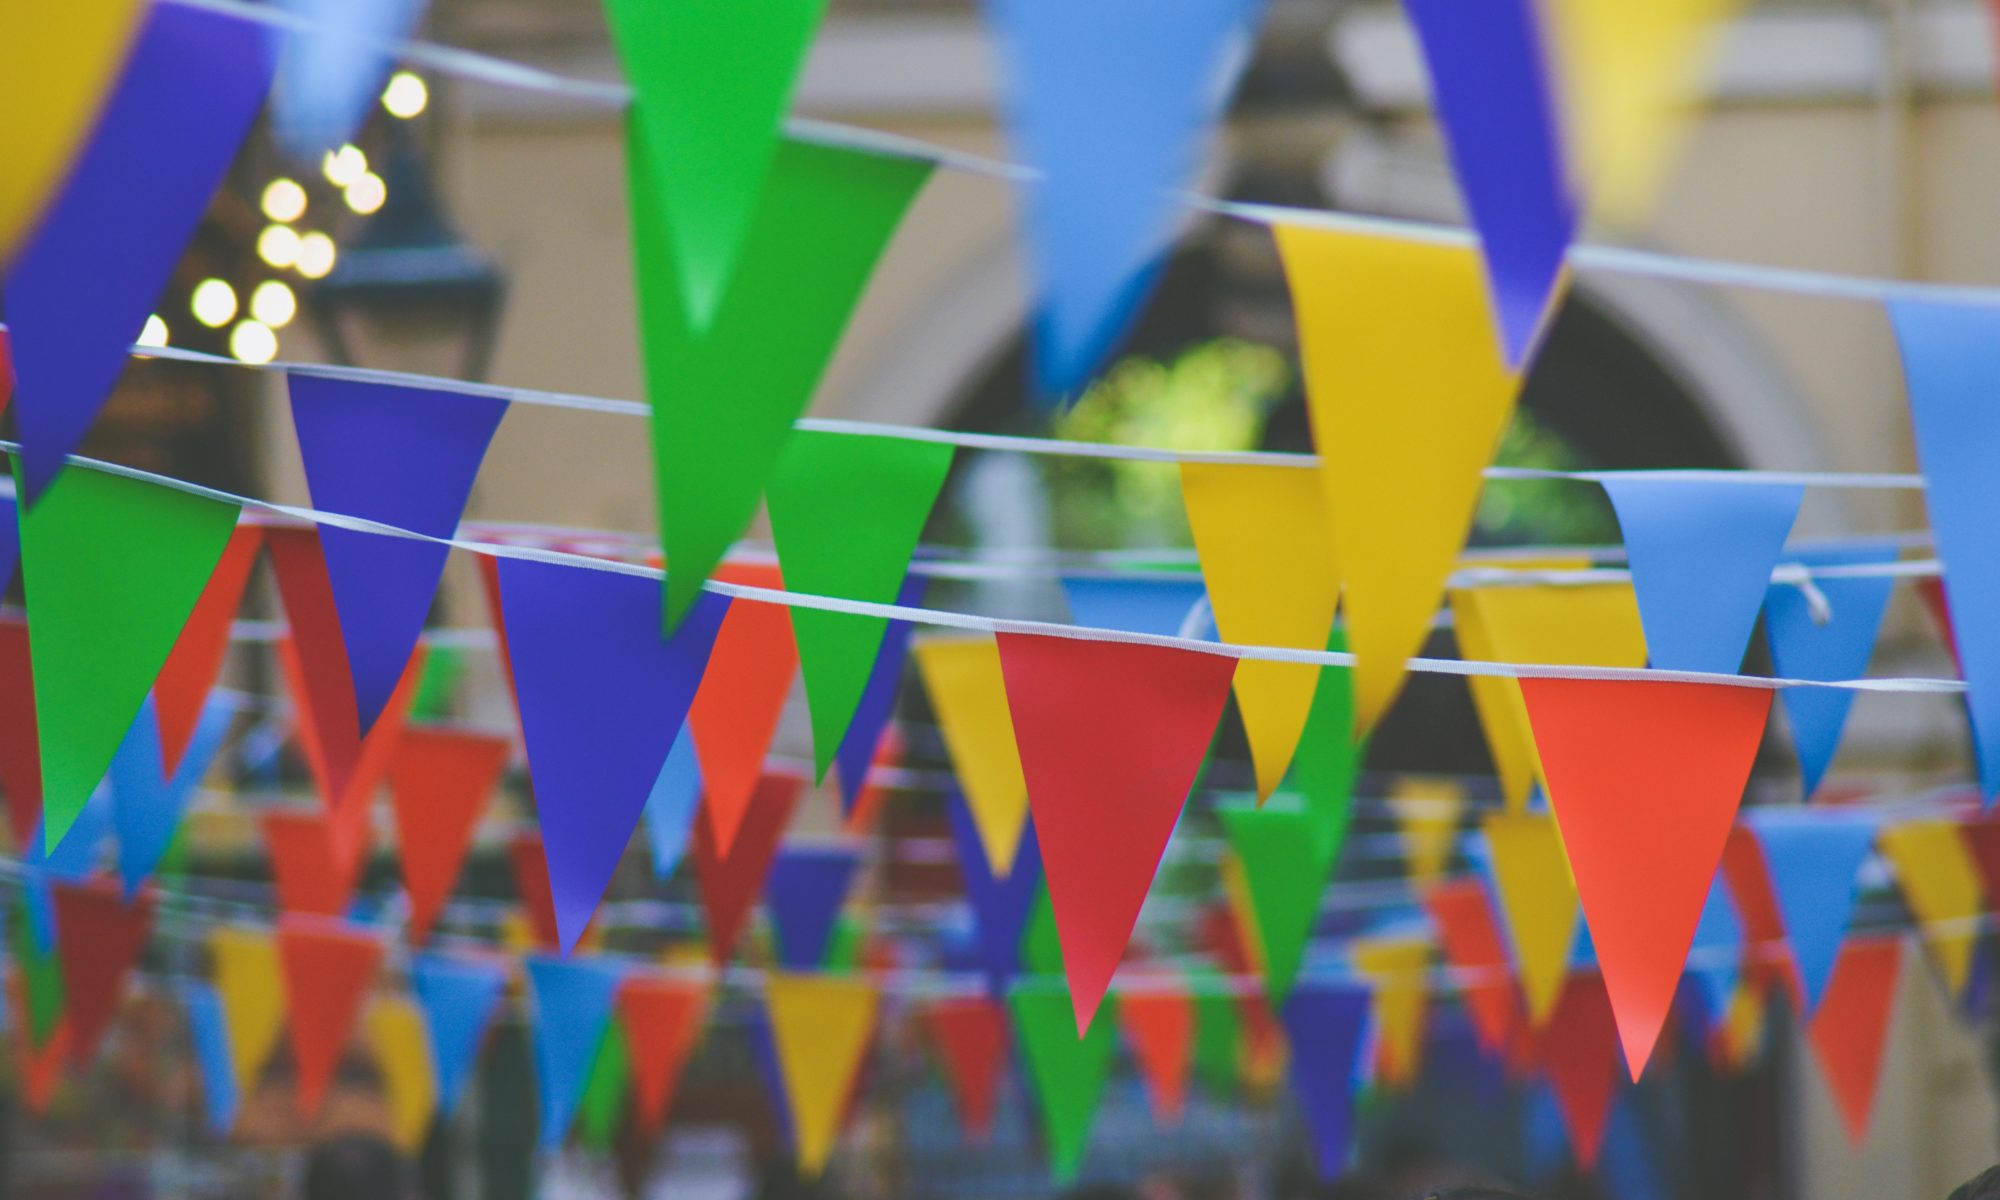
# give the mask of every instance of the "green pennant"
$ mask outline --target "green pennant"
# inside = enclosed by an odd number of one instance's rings
[[[1037,976],[1064,976],[1064,969],[1060,938],[1047,888],[1044,882],[1039,888],[1023,932],[1022,959],[1026,973]]]
[[[651,409],[660,531],[669,569],[665,587],[665,628],[670,634],[699,594],[708,575],[750,521],[794,422],[806,406],[886,243],[931,170],[931,163],[781,139],[736,264],[709,323],[697,323],[683,300],[680,265],[668,234],[659,179],[636,119],[628,122],[628,172],[640,330]]]
[[[38,1047],[46,1045],[61,1018],[65,1005],[65,999],[60,960],[54,948],[44,950],[37,945],[25,914],[23,919],[13,923],[11,934],[15,962],[20,973],[31,1042]]]
[[[51,852],[62,840],[102,777],[200,596],[233,531],[237,506],[98,470],[73,469],[63,473],[33,508],[23,508],[20,519],[22,572],[29,608],[28,624],[43,783],[44,845]]]
[[[1217,810],[1233,851],[1242,864],[1254,920],[1262,947],[1266,996],[1274,1008],[1282,1007],[1296,979],[1330,873],[1331,861],[1321,857],[1314,835],[1314,816],[1300,809],[1283,807],[1283,797],[1275,797],[1264,807],[1224,807]]]
[[[1041,1115],[1052,1174],[1059,1182],[1075,1178],[1115,1051],[1115,1020],[1094,1020],[1088,1033],[1079,1039],[1071,996],[1061,980],[1036,980],[1016,985],[1009,997],[1018,1036]],[[1106,997],[1099,1017],[1114,1008],[1116,995]]]
[[[1205,1089],[1218,1100],[1235,1096],[1240,1080],[1242,1045],[1242,1028],[1235,998],[1230,995],[1219,973],[1210,968],[1200,968],[1194,974],[1191,985],[1196,1018],[1192,1065],[1195,1074]]]
[[[606,9],[624,74],[636,93],[635,107],[653,167],[664,184],[663,221],[680,266],[679,289],[697,325],[708,325],[750,231],[759,192],[772,167],[781,125],[808,48],[824,12],[827,0],[763,0],[755,5],[718,0],[607,0]]]
[[[843,913],[836,920],[828,945],[824,970],[832,974],[854,974],[860,967],[866,932],[861,921],[848,913]]]
[[[1290,783],[1305,796],[1313,836],[1323,859],[1331,866],[1337,859],[1348,832],[1354,784],[1368,745],[1365,738],[1358,741],[1353,737],[1355,701],[1351,667],[1331,666],[1322,668],[1291,767]],[[1344,631],[1336,627],[1329,639],[1327,650],[1342,653],[1348,648]]]
[[[952,464],[954,448],[948,444],[885,436],[797,430],[786,444],[765,491],[773,535],[787,590],[891,605],[897,600],[919,539]],[[817,780],[823,780],[870,679],[889,622],[884,618],[794,607],[791,616],[810,711]]]
[[[602,1150],[610,1147],[616,1135],[618,1123],[624,1111],[631,1067],[629,1043],[620,1024],[614,1020],[607,1025],[599,1044],[579,1107],[578,1140],[585,1147]]]

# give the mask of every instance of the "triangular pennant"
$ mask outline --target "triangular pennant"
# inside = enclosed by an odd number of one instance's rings
[[[446,1118],[455,1114],[470,1083],[481,1048],[507,986],[507,969],[499,961],[427,955],[413,958],[409,965],[409,985],[424,1013],[431,1060],[437,1081],[438,1109]]]
[[[437,1108],[437,1081],[431,1064],[423,1011],[406,996],[386,995],[377,997],[364,1016],[365,1032],[374,1054],[389,1112],[391,1137],[406,1154],[420,1151]]]
[[[1519,380],[1500,352],[1477,252],[1472,247],[1384,238],[1327,229],[1277,226],[1275,233],[1293,296],[1331,540],[1342,574],[1348,643],[1355,654],[1356,729],[1373,728],[1400,688],[1407,662],[1429,634],[1442,592],[1473,520],[1483,477],[1512,411]]]
[[[1354,784],[1366,754],[1368,738],[1355,736],[1353,671],[1348,666],[1322,666],[1303,733],[1294,754],[1291,781],[1303,796],[1319,858],[1329,863],[1337,863],[1351,823]],[[1344,632],[1336,628],[1325,646],[1329,651],[1344,652],[1347,648]]]
[[[1071,997],[1061,984],[1047,979],[1020,982],[1008,996],[1016,1033],[1038,1109],[1052,1175],[1060,1182],[1074,1178],[1080,1167],[1090,1131],[1116,1049],[1115,1021],[1100,1022],[1084,1033],[1074,1016]]]
[[[238,512],[234,505],[100,471],[79,469],[66,474],[64,486],[52,489],[20,519],[25,585],[35,599],[29,625],[43,796],[44,837],[51,848],[58,846],[106,771],[229,540]]]
[[[277,948],[269,931],[225,926],[214,931],[209,937],[213,982],[226,1020],[228,1051],[237,1095],[247,1097],[255,1093],[255,1085],[276,1045],[285,1022],[284,987]]]
[[[610,1148],[618,1120],[622,1116],[630,1080],[630,1049],[621,1026],[614,1022],[607,1025],[592,1062],[578,1108],[577,1133],[579,1146],[604,1152]]]
[[[687,717],[703,779],[703,809],[711,822],[722,854],[730,851],[764,767],[799,665],[790,609],[779,604],[738,599],[732,602],[714,638],[714,649]],[[777,567],[730,565],[717,570],[716,577],[732,583],[771,589],[786,587]]]
[[[1769,715],[1770,690],[1715,684],[1550,678],[1522,680],[1522,687],[1583,908],[1634,1078],[1643,1070],[1673,998],[1711,880],[1716,872]]]
[[[680,253],[670,228],[668,191],[680,194],[686,180],[669,178],[646,148],[648,118],[643,111],[629,122],[630,203],[642,346],[651,407],[659,525],[670,570],[665,589],[665,628],[675,629],[700,596],[703,583],[751,519],[795,419],[806,406],[881,252],[932,169],[930,162],[782,139],[770,159],[769,173],[745,229],[738,264],[711,306],[689,306],[684,288],[692,263]],[[740,65],[741,55],[730,51],[714,60]]]
[[[1772,583],[1764,601],[1765,627],[1775,672],[1793,679],[1844,680],[1860,678],[1867,668],[1896,579],[1886,576],[1815,575],[1810,582],[1825,606],[1816,610],[1800,587],[1787,583]],[[1805,797],[1811,799],[1833,758],[1855,694],[1851,689],[1794,687],[1779,693],[1799,759]],[[1886,564],[1897,559],[1894,545],[1883,545],[1787,557],[1810,568]]]
[[[2000,814],[1991,814],[1960,823],[1960,831],[1975,865],[1986,895],[1989,913],[2000,909]]]
[[[1206,612],[1207,590],[1201,578],[1176,579],[1155,577],[1128,578],[1115,575],[1064,575],[1060,581],[1074,626],[1118,630],[1164,636],[1200,636]]]
[[[215,988],[198,979],[183,983],[180,994],[188,1019],[192,1053],[200,1081],[204,1119],[207,1131],[213,1135],[226,1135],[234,1125],[240,1106],[240,1095],[231,1055],[231,1034],[222,1000]]]
[[[1028,0],[1002,0],[987,7],[1007,70],[1009,132],[1020,159],[1041,173],[1026,191],[1026,235],[1038,285],[1034,366],[1040,392],[1052,398],[1069,397],[1100,367],[1152,290],[1177,217],[1173,195],[1189,183],[1247,52],[1253,17],[1262,7],[1251,0],[1205,0],[1178,8],[1173,21],[1158,21],[1144,0],[1054,5]]]
[[[719,595],[706,600],[679,634],[663,641],[656,626],[658,586],[648,579],[607,570],[509,558],[499,568],[509,653],[517,683],[524,742],[549,868],[549,878],[561,946],[566,954],[581,935],[627,847],[676,731],[686,717],[730,602]]]
[[[532,946],[546,950],[558,949],[562,939],[557,923],[550,881],[547,857],[541,835],[523,828],[510,839],[508,847],[509,866],[524,924],[523,930]],[[587,924],[584,937],[590,932]]]
[[[1621,1034],[1604,980],[1595,972],[1581,971],[1567,979],[1551,1020],[1539,1036],[1534,1054],[1554,1092],[1575,1162],[1586,1171],[1594,1167],[1602,1147],[1607,1115],[1618,1087],[1619,1046]]]
[[[854,1083],[873,1033],[879,998],[875,985],[864,978],[773,972],[765,978],[764,993],[772,1040],[794,1138],[799,1172],[809,1178],[818,1176],[828,1161],[847,1112]]]
[[[64,1079],[63,1067],[70,1061],[70,1026],[66,1020],[57,1025],[47,1041],[39,1045],[24,1037],[19,1048],[21,1096],[29,1113],[37,1117],[48,1116],[57,1085]]]
[[[1273,803],[1260,809],[1238,806],[1218,807],[1216,811],[1235,856],[1244,869],[1250,913],[1254,923],[1266,998],[1273,1007],[1282,1008],[1290,993],[1314,927],[1332,863],[1320,856],[1308,814]]]
[[[1557,823],[1548,813],[1494,813],[1481,823],[1494,894],[1503,915],[1531,1026],[1540,1028],[1550,1017],[1559,1001],[1577,934],[1580,906],[1576,885]]]
[[[803,781],[794,777],[767,776],[757,784],[740,835],[727,854],[720,853],[707,810],[697,818],[695,833],[696,880],[705,918],[711,959],[719,966],[731,956],[746,921],[763,889],[779,844],[803,788]]]
[[[1757,808],[1748,813],[1748,824],[1758,837],[1781,918],[1804,991],[1804,1015],[1811,1017],[1824,995],[1855,904],[1858,872],[1873,848],[1878,821],[1874,813],[1862,811]]]
[[[882,638],[872,670],[834,759],[844,812],[853,820],[879,752],[889,749],[889,727],[907,665],[914,624],[904,621],[890,621]],[[895,599],[902,608],[920,606],[930,580],[914,574],[905,580]]]
[[[4,411],[13,394],[16,380],[13,367],[10,338],[4,326],[0,326],[0,413]],[[6,246],[4,240],[0,240],[0,262],[4,262]],[[14,504],[11,497],[8,501],[9,508]],[[0,534],[0,538],[18,535]]]
[[[402,735],[388,771],[402,873],[410,904],[407,940],[421,945],[454,887],[478,823],[496,789],[512,748],[508,739],[485,734],[430,728],[408,728]]]
[[[354,138],[382,90],[394,59],[386,50],[407,39],[423,14],[427,0],[282,0],[282,6],[298,21],[285,38],[280,56],[272,109],[272,128],[282,150],[297,163],[312,163],[324,152]]]
[[[507,410],[507,401],[483,395],[295,373],[288,377],[292,414],[309,489],[315,508],[421,534],[422,538],[402,537],[321,524],[319,535],[352,680],[360,730],[370,729],[395,689],[430,612],[452,539],[489,442]]]
[[[1524,1018],[1512,978],[1505,943],[1485,887],[1477,879],[1465,878],[1436,883],[1423,893],[1424,906],[1437,928],[1442,954],[1459,977],[1457,985],[1481,1048],[1491,1057],[1503,1056]]]
[[[1725,1022],[1741,976],[1746,944],[1743,923],[1723,876],[1719,875],[1712,883],[1693,939],[1688,968],[1694,976],[1706,1005],[1706,1017],[1713,1026]]]
[[[525,959],[533,1005],[533,1042],[539,1104],[539,1145],[546,1150],[559,1146],[566,1137],[582,1098],[601,1042],[612,1017],[624,974],[622,967],[612,959],[557,959],[537,956]]]
[[[1640,478],[1610,478],[1602,484],[1616,511],[1625,542],[1652,665],[1658,669],[1733,674],[1739,670],[1775,566],[1804,496],[1802,485]]]
[[[1236,661],[1225,656],[1147,645],[1001,633],[998,646],[1039,845],[1080,1031],[1087,1029],[1115,970],[1222,712]]]
[[[1293,467],[1183,463],[1180,487],[1220,636],[1234,643],[1316,650],[1326,646],[1340,592],[1340,578],[1333,554],[1322,487],[1315,471]],[[1260,799],[1267,799],[1285,777],[1311,709],[1321,669],[1311,664],[1247,660],[1239,664],[1234,683],[1257,778]]]
[[[1458,781],[1449,779],[1398,778],[1391,786],[1390,800],[1394,809],[1408,877],[1413,884],[1425,884],[1439,880],[1449,865],[1457,846],[1459,827],[1466,805],[1465,791]]]
[[[837,845],[794,846],[781,848],[770,868],[764,886],[765,903],[773,925],[778,963],[788,970],[809,971],[824,967],[835,928],[861,858],[856,847]]]
[[[287,916],[278,924],[277,943],[293,1057],[298,1112],[309,1121],[316,1116],[345,1052],[366,997],[376,980],[385,946],[375,933],[355,927]]]
[[[1982,893],[1977,869],[1954,823],[1942,819],[1900,822],[1883,828],[1878,835],[1881,848],[1891,864],[1906,901],[1921,927],[1921,933],[1951,996],[1961,996],[1970,977],[1973,955],[1980,933],[1975,917],[1982,911]]]
[[[1867,1137],[1901,972],[1902,944],[1899,937],[1856,938],[1841,949],[1822,1002],[1807,1027],[1807,1036],[1821,1065],[1851,1143],[1859,1147]]]
[[[211,10],[168,5],[151,7],[141,21],[128,60],[64,182],[0,276],[20,393],[12,405],[24,460],[18,471],[27,504],[38,507],[42,496],[89,429],[123,371],[128,357],[260,108],[273,74],[269,33],[256,22]],[[26,111],[42,112],[39,96]]]
[[[963,796],[955,792],[947,795],[946,808],[967,904],[972,918],[978,958],[991,997],[1002,998],[1010,981],[1021,967],[1023,939],[1029,916],[1041,892],[1042,874],[1039,846],[1030,824],[1021,841],[1011,872],[1001,877],[993,873],[971,811]]]
[[[1022,770],[997,643],[992,637],[930,637],[914,640],[912,649],[965,802],[976,825],[993,874],[1010,875],[1028,812],[1027,788]]]
[[[70,1047],[74,1062],[87,1067],[93,1059],[123,1000],[128,977],[151,936],[154,904],[150,894],[127,899],[116,884],[105,881],[79,884],[56,883],[53,890],[66,1017],[71,1031]]]
[[[766,489],[773,540],[788,586],[801,593],[886,604],[896,601],[921,534],[953,462],[954,448],[946,443],[882,436],[801,430],[786,442]],[[888,626],[888,619],[800,607],[789,612],[810,710],[817,779],[825,777],[871,678]]]
[[[7,825],[17,851],[26,848],[35,837],[42,815],[42,789],[38,730],[34,709],[34,684],[29,633],[26,622],[16,617],[0,617],[0,703],[8,717],[0,722],[0,790],[5,793]]]
[[[1308,1128],[1320,1178],[1332,1179],[1344,1174],[1352,1142],[1354,1095],[1361,1071],[1372,1000],[1366,988],[1326,984],[1314,981],[1298,987],[1280,1010],[1290,1046],[1290,1077]]]
[[[684,723],[675,738],[648,797],[644,811],[645,826],[656,879],[665,880],[672,875],[685,855],[692,833],[702,791],[701,771],[690,728]]]
[[[1428,938],[1386,935],[1356,941],[1351,952],[1356,973],[1373,985],[1373,1023],[1376,1039],[1377,1081],[1393,1090],[1407,1091],[1415,1086],[1420,1071],[1429,997],[1428,973],[1430,965],[1431,946]]]
[[[231,638],[233,624],[250,575],[263,545],[264,528],[253,525],[237,526],[171,652],[154,681],[153,696],[165,773],[173,775],[205,720],[212,690]]]
[[[1120,986],[1117,1008],[1118,1022],[1144,1084],[1146,1096],[1156,1126],[1178,1125],[1184,1119],[1192,1057],[1195,1014],[1192,998],[1178,979],[1151,977],[1133,987]]]
[[[997,1111],[998,1092],[1007,1052],[1006,1012],[996,1000],[985,996],[954,996],[933,1000],[923,1011],[967,1139],[983,1143],[991,1138]]]
[[[1220,986],[1212,968],[1202,968],[1203,981],[1195,989],[1196,1023],[1193,1054],[1193,1072],[1211,1096],[1217,1099],[1228,1099],[1236,1094],[1243,1061],[1244,1037],[1236,999]]]
[[[12,1007],[25,1012],[26,1020],[22,1022],[30,1045],[46,1046],[60,1022],[67,1028],[63,1010],[65,1006],[62,961],[55,945],[55,932],[51,929],[45,934],[37,929],[31,905],[28,920],[13,925],[11,944],[21,995]],[[30,888],[23,899],[31,899],[38,890]]]
[[[347,914],[363,870],[373,834],[366,822],[359,826],[359,840],[352,840],[340,818],[317,812],[271,809],[262,814],[263,831],[280,907],[284,912],[335,918]]]
[[[204,779],[234,725],[240,702],[235,696],[219,695],[210,698],[171,772],[163,772],[160,724],[153,719],[154,702],[149,700],[127,730],[107,775],[118,844],[118,867],[129,897],[151,875],[169,848],[191,797]]]
[[[1726,840],[1719,878],[1725,882],[1748,946],[1776,946],[1782,943],[1786,934],[1758,837],[1746,826],[1739,823]],[[1803,993],[1788,957],[1776,960],[1763,956],[1750,956],[1744,963],[1745,973],[1754,977],[1761,988],[1774,977],[1782,981],[1803,1006]]]
[[[625,980],[618,997],[620,1017],[631,1054],[632,1081],[635,1119],[640,1133],[655,1135],[664,1127],[681,1071],[702,1034],[709,1007],[709,989],[705,983],[684,979],[635,974]]]

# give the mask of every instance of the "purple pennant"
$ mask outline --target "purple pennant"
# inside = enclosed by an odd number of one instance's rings
[[[131,345],[141,333],[270,87],[275,55],[269,30],[234,16],[180,4],[150,5],[129,59],[92,135],[36,232],[19,250],[0,287],[5,292],[19,389],[16,407],[27,502],[35,502],[82,440],[120,377]]]
[[[850,846],[825,845],[786,847],[779,852],[770,869],[765,886],[765,899],[776,933],[778,955],[781,965],[791,970],[813,970],[823,966],[830,940],[859,862],[858,853]]]
[[[1353,1107],[1371,1002],[1370,992],[1359,986],[1304,982],[1296,987],[1281,1013],[1291,1047],[1289,1070],[1312,1138],[1320,1175],[1328,1180],[1339,1176],[1345,1168],[1352,1138]]]
[[[659,581],[611,570],[502,558],[498,571],[505,636],[516,686],[526,752],[547,856],[555,916],[565,954],[581,935],[627,846],[704,672],[728,599],[705,593],[674,636],[662,641],[658,628]]]
[[[862,790],[875,755],[891,717],[908,658],[908,646],[914,627],[911,622],[891,620],[887,625],[874,666],[846,732],[836,752],[835,763],[844,813],[851,813]],[[918,575],[907,576],[895,602],[902,607],[920,606],[929,580]]]
[[[321,510],[378,522],[438,539],[453,537],[488,445],[508,407],[504,399],[294,373],[288,380],[297,438],[313,503]],[[396,688],[427,619],[450,547],[437,542],[321,525],[320,534],[330,584],[351,671],[361,728],[370,728]]]
[[[947,810],[967,901],[974,923],[980,963],[994,998],[1004,999],[1009,982],[1021,967],[1023,933],[1034,906],[1042,876],[1040,853],[1031,817],[1024,828],[1010,873],[1004,877],[994,876],[968,805],[963,796],[954,791],[947,797]]]
[[[784,1084],[782,1068],[777,1055],[775,1037],[766,1010],[760,1007],[747,1019],[748,1033],[759,1078],[769,1099],[772,1112],[784,1145],[797,1145],[787,1090]]]
[[[1436,109],[1446,136],[1458,181],[1480,241],[1508,364],[1518,367],[1530,354],[1561,276],[1578,220],[1577,204],[1562,158],[1547,55],[1541,41],[1533,0],[1409,0],[1405,8],[1415,26],[1427,59]]]
[[[20,543],[17,500],[14,496],[0,497],[0,593],[10,586],[19,564]]]

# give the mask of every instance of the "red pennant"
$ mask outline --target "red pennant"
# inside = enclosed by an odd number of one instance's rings
[[[69,1020],[64,1015],[50,1031],[48,1039],[38,1046],[33,1043],[29,1020],[17,1021],[17,1041],[20,1058],[21,1090],[30,1113],[38,1117],[47,1115],[57,1086],[63,1078],[63,1066],[70,1061],[73,1036]],[[25,997],[17,987],[13,993],[16,1011],[25,1012]]]
[[[5,790],[8,823],[17,852],[29,847],[42,818],[42,798],[38,732],[35,716],[33,682],[26,622],[16,618],[0,618],[0,788]]]
[[[286,917],[278,925],[277,945],[286,1000],[299,1113],[309,1120],[315,1117],[343,1057],[365,997],[375,981],[383,955],[383,945],[374,935],[350,926]]]
[[[1967,821],[1961,825],[1961,832],[1980,875],[1983,894],[1988,898],[1989,911],[2000,915],[2000,813]]]
[[[1425,893],[1424,904],[1437,927],[1446,961],[1470,978],[1458,987],[1482,1049],[1494,1058],[1505,1056],[1523,1019],[1522,1004],[1513,976],[1507,947],[1484,886],[1477,879],[1459,879],[1435,885]]]
[[[516,834],[509,844],[509,857],[518,899],[527,918],[530,931],[541,950],[556,950],[561,942],[556,920],[543,840],[538,833],[524,831]],[[585,934],[580,937],[579,942],[589,939],[589,929],[587,925]]]
[[[518,699],[507,640],[499,588],[499,557],[489,554],[478,554],[473,556],[476,564],[492,630],[495,635],[497,654],[510,697],[514,700],[518,723]]]
[[[1007,1038],[1007,1010],[986,995],[971,994],[937,999],[926,1009],[925,1018],[968,1140],[983,1143],[990,1140],[997,1111],[998,1088],[1006,1058]]]
[[[1745,973],[1767,984],[1773,980],[1782,980],[1788,989],[1795,1009],[1803,1010],[1803,989],[1785,942],[1784,928],[1760,842],[1748,827],[1733,827],[1725,844],[1721,870],[1743,924],[1746,947]]]
[[[799,664],[788,607],[738,599],[729,605],[688,717],[703,779],[704,811],[709,815],[720,854],[729,855],[763,774],[765,761]],[[782,590],[782,579],[776,565],[725,565],[714,574],[719,581]]]
[[[1121,989],[1116,1014],[1145,1085],[1148,1100],[1157,1126],[1178,1125],[1185,1115],[1188,1080],[1191,1065],[1195,1018],[1194,1004],[1184,989],[1166,982],[1149,980],[1144,989]]]
[[[1915,588],[1954,663],[1955,672],[1962,677],[1963,671],[1948,602],[1941,577],[1933,576],[1916,580]]]
[[[1551,798],[1634,1078],[1642,1071],[1667,1016],[1765,727],[1772,691],[1733,685],[1621,680],[1523,679],[1521,685]]]
[[[1125,948],[1175,823],[1206,754],[1234,673],[1234,658],[1149,645],[1001,633],[997,642],[1019,753],[1080,1035],[1092,1020]]]
[[[93,1059],[122,1002],[130,972],[144,950],[151,933],[154,907],[151,893],[143,892],[127,903],[118,884],[105,880],[79,884],[57,883],[52,889],[62,976],[65,1018],[71,1032],[70,1047],[75,1063],[85,1066]]]
[[[508,760],[510,745],[506,739],[477,733],[412,727],[403,731],[388,769],[403,877],[410,899],[409,942],[421,945],[456,883],[476,827],[494,793]]]
[[[191,740],[230,643],[231,628],[263,540],[263,527],[240,524],[232,535],[205,588],[154,683],[153,695],[157,712],[165,774],[171,776]]]
[[[629,1049],[636,1123],[640,1133],[650,1136],[663,1129],[684,1063],[700,1037],[706,1019],[709,997],[706,984],[683,979],[637,974],[626,977],[619,994],[619,1006]]]
[[[1578,971],[1567,980],[1549,1021],[1538,1036],[1534,1054],[1552,1087],[1577,1165],[1589,1171],[1599,1155],[1610,1106],[1617,1089],[1620,1035],[1603,977],[1596,972]]]
[[[1809,1025],[1808,1034],[1830,1086],[1851,1142],[1858,1146],[1866,1137],[1878,1084],[1883,1055],[1901,971],[1902,945],[1898,937],[1853,938],[1842,946],[1824,996]]]
[[[694,843],[697,883],[706,917],[710,956],[718,966],[729,960],[747,918],[759,898],[779,844],[803,787],[802,779],[769,775],[757,782],[735,843],[726,853],[720,852],[709,809],[705,805],[696,817]]]
[[[279,904],[284,912],[338,918],[348,911],[372,842],[369,829],[327,814],[293,810],[270,810],[263,813],[263,828],[271,861]]]

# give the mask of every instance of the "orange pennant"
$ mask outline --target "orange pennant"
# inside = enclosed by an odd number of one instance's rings
[[[46,1042],[38,1046],[34,1044],[29,1021],[16,1021],[22,1093],[30,1113],[37,1116],[46,1115],[53,1100],[56,1087],[64,1077],[62,1068],[70,1059],[73,1036],[69,1021],[63,1017],[52,1029]]]
[[[377,977],[384,947],[373,934],[342,924],[286,916],[278,925],[277,944],[288,1013],[298,1109],[307,1120],[315,1117],[343,1057],[366,995]]]
[[[636,1128],[647,1137],[656,1134],[664,1127],[682,1069],[702,1033],[708,1012],[709,990],[705,982],[636,972],[621,983],[618,1004],[629,1049]]]
[[[719,848],[709,809],[700,810],[695,821],[695,863],[698,888],[707,922],[709,949],[712,960],[720,966],[731,956],[747,919],[763,890],[765,880],[803,787],[803,781],[795,777],[764,776],[751,795],[739,836],[726,853]]]
[[[403,878],[410,902],[408,941],[421,945],[455,885],[477,825],[493,795],[508,760],[510,745],[506,739],[477,733],[413,727],[402,735],[388,770]]]
[[[144,950],[151,933],[154,907],[151,892],[143,892],[128,902],[117,884],[105,880],[79,884],[57,883],[52,889],[63,986],[64,1018],[71,1034],[70,1047],[75,1063],[85,1067],[91,1062],[123,999],[130,971]]]
[[[1618,1086],[1619,1033],[1603,977],[1594,972],[1579,971],[1567,980],[1551,1021],[1538,1037],[1536,1055],[1553,1090],[1576,1163],[1586,1170],[1593,1169],[1600,1151],[1610,1106]]]
[[[1484,886],[1475,879],[1467,878],[1435,884],[1424,892],[1424,905],[1438,930],[1444,956],[1453,969],[1466,977],[1458,987],[1482,1050],[1496,1058],[1504,1055],[1523,1019],[1520,1001],[1513,981],[1505,942]]]
[[[926,1009],[926,1018],[968,1140],[984,1143],[990,1139],[996,1114],[997,1094],[1007,1048],[1007,1014],[999,1003],[983,995],[974,994],[937,999]]]
[[[1854,938],[1841,947],[1827,988],[1808,1028],[1808,1035],[1825,1074],[1851,1142],[1857,1146],[1865,1140],[1873,1108],[1901,970],[1902,948],[1900,937]]]
[[[1176,981],[1152,978],[1139,988],[1121,988],[1116,1009],[1118,1020],[1142,1077],[1156,1126],[1178,1125],[1184,1119],[1192,1053],[1195,1013],[1191,996]]]
[[[263,813],[263,830],[282,911],[328,917],[344,916],[352,900],[372,842],[372,830],[364,823],[342,822],[340,818],[322,813],[274,809]]]
[[[782,605],[736,599],[729,605],[688,717],[702,775],[704,794],[703,811],[709,814],[719,853],[729,855],[764,771],[764,765],[799,663],[788,608]],[[777,566],[733,564],[716,570],[716,580],[774,590],[784,588]]]
[[[263,527],[240,524],[232,535],[205,588],[154,683],[153,692],[163,756],[163,773],[171,777],[189,744],[223,662],[242,597],[263,542]]]

